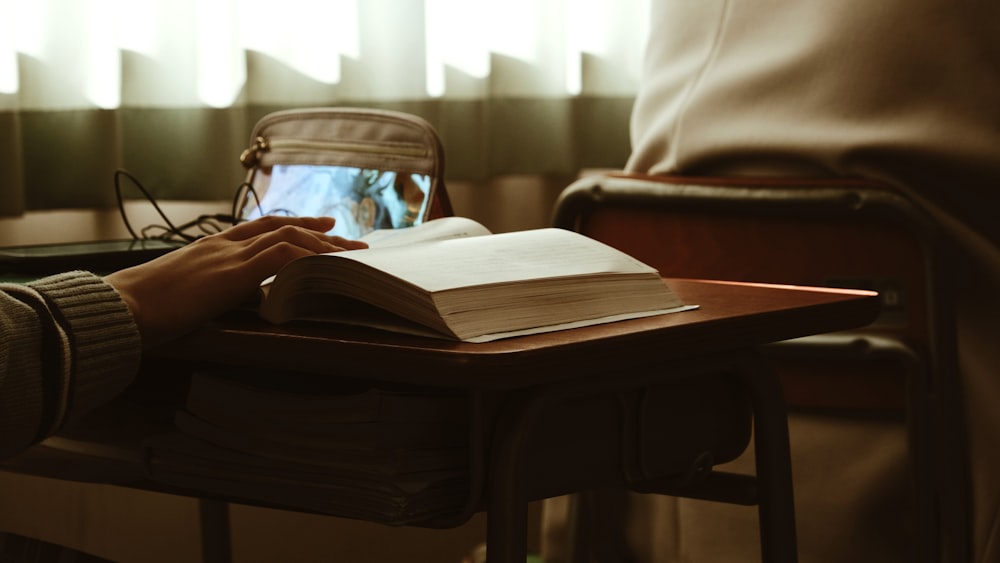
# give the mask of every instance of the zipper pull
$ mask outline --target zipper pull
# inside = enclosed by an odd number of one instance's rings
[[[265,138],[261,136],[257,136],[253,142],[250,148],[244,150],[240,156],[240,161],[243,166],[248,169],[252,168],[259,163],[262,152],[268,151],[270,149],[269,144]]]

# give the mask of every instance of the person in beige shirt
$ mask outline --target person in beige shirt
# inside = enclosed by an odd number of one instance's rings
[[[633,152],[626,168],[633,172],[695,176],[861,177],[889,182],[931,213],[958,247],[968,273],[960,286],[958,330],[960,365],[970,457],[972,552],[975,562],[1000,562],[1000,353],[995,343],[1000,342],[1000,2],[989,0],[749,0],[652,0],[651,33],[631,124]],[[903,428],[874,421],[796,417],[790,419],[800,555],[802,562],[900,562],[908,559],[907,452]],[[634,495],[631,500],[629,537],[640,561],[759,561],[755,510],[713,503]],[[552,561],[560,558],[555,542],[546,546]]]

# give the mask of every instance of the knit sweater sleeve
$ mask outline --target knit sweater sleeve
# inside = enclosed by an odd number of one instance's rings
[[[114,289],[98,276],[85,272],[71,272],[45,278],[26,284],[0,284],[0,457],[9,456],[43,439],[56,431],[68,420],[81,415],[112,398],[131,382],[138,368],[141,352],[141,340],[136,326],[125,304]]]

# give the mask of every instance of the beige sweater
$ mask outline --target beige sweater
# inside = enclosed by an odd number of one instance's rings
[[[0,284],[0,458],[9,456],[53,433],[67,421],[112,398],[131,382],[137,370],[141,354],[140,336],[127,308],[114,289],[97,276],[84,272],[72,272],[42,279],[25,285]]]
[[[891,181],[924,202],[965,245],[987,260],[1000,260],[1000,65],[1000,2],[993,0],[752,0],[653,0],[650,43],[632,123],[633,155],[628,168],[641,172],[722,175],[863,176]]]

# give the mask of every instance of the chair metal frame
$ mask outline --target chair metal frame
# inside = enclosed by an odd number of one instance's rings
[[[765,347],[764,354],[776,362],[806,358],[841,361],[864,362],[889,359],[902,365],[907,381],[906,411],[914,476],[913,488],[917,515],[913,561],[969,561],[971,557],[970,494],[968,480],[968,463],[957,356],[953,278],[956,265],[950,247],[933,218],[902,194],[886,185],[862,180],[843,179],[703,178],[622,174],[585,176],[567,187],[554,205],[552,225],[588,234],[588,222],[594,214],[610,208],[629,209],[668,214],[705,214],[721,220],[728,218],[754,219],[763,222],[788,219],[836,221],[848,229],[855,225],[874,224],[896,228],[919,248],[925,292],[926,335],[917,339],[886,326],[783,342]],[[669,277],[700,277],[682,271],[662,272]],[[803,283],[799,280],[742,280],[737,281],[777,281],[781,283]]]

